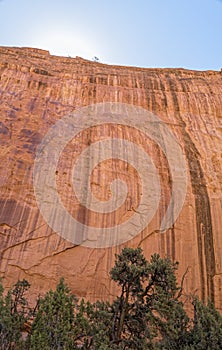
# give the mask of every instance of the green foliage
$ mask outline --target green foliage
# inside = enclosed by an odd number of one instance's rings
[[[26,280],[22,280],[17,282],[13,289],[8,291],[5,297],[4,294],[4,288],[0,284],[0,346],[1,350],[22,349],[24,348],[24,342],[22,338],[22,332],[24,328],[24,324],[29,320],[30,314],[28,304],[26,299],[25,294],[28,290],[30,286]]]
[[[208,305],[205,305],[196,298],[194,298],[193,303],[194,309],[194,313],[193,326],[191,331],[189,335],[189,344],[192,349],[202,350],[202,349],[206,350],[210,350],[212,349],[217,350],[222,349],[222,317],[216,309],[211,301],[208,302]]]
[[[162,259],[156,254],[151,257],[150,263],[147,262],[140,248],[135,249],[125,248],[117,257],[115,265],[111,272],[111,277],[122,287],[120,296],[114,301],[115,312],[112,337],[114,342],[126,349],[154,349],[157,345],[157,337],[161,336],[164,340],[161,346],[179,343],[179,339],[183,339],[186,328],[188,324],[188,319],[182,305],[178,300],[177,294],[180,289],[177,285],[175,274],[178,264],[173,262],[169,259]]]
[[[79,317],[84,325],[84,329],[82,326],[82,332],[78,333],[83,335],[81,342],[83,349],[92,349],[90,348],[101,350],[110,349],[110,345],[109,336],[111,330],[112,320],[112,315],[110,303],[106,302],[97,301],[96,303],[92,304],[88,302],[81,301],[80,308],[76,316],[76,322],[79,326]]]
[[[62,278],[54,291],[50,290],[41,301],[40,299],[39,308],[35,320],[34,320],[28,342],[30,350],[38,350],[42,348],[46,350],[65,349],[73,349],[74,344],[72,331],[74,318],[75,299],[67,286]]]
[[[178,286],[175,273],[179,265],[167,258],[163,259],[155,253],[148,262],[145,258],[141,249],[124,248],[120,254],[116,256],[115,266],[110,270],[110,277],[120,286],[120,293],[112,303],[98,301],[92,304],[83,300],[79,301],[74,297],[62,278],[54,291],[51,290],[39,300],[36,306],[31,309],[27,302],[26,295],[30,286],[26,280],[20,281],[7,294],[0,283],[0,350],[37,350],[41,349],[48,350],[67,350],[71,349],[94,350],[143,350],[147,349],[160,350],[218,350],[222,348],[222,317],[211,302],[205,305],[195,297],[192,304],[194,315],[192,319],[188,317],[184,309],[184,305],[180,299],[183,286]],[[30,327],[25,330],[27,323]]]

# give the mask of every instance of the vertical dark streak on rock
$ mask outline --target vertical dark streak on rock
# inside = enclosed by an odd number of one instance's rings
[[[170,241],[170,256],[173,261],[175,261],[176,257],[175,237],[175,235],[174,224],[172,228],[170,231],[171,238]],[[163,80],[159,79],[160,91],[161,89],[163,99],[162,102],[162,110],[166,110],[168,105],[167,94],[166,96],[165,89],[166,91],[165,86],[162,81]],[[172,182],[170,185],[172,190]],[[172,180],[171,178],[170,180]]]
[[[171,257],[173,261],[175,261],[175,257],[176,255],[175,250],[176,252],[175,245],[175,237],[174,224],[171,230]]]
[[[215,260],[213,240],[212,224],[210,206],[209,198],[203,171],[199,160],[197,156],[199,154],[197,149],[190,136],[185,129],[186,125],[181,116],[179,103],[176,92],[170,88],[175,108],[178,112],[177,116],[183,127],[183,135],[186,155],[188,163],[191,180],[192,190],[195,198],[196,218],[196,225],[198,245],[198,253],[200,270],[201,288],[201,297],[204,302],[209,298],[213,301],[214,299],[214,289],[213,278],[215,274]],[[207,296],[205,290],[205,285],[207,289]],[[172,83],[168,80],[169,85]]]

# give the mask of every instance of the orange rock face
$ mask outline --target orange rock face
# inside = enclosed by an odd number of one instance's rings
[[[211,296],[218,308],[222,310],[222,235],[221,231],[222,179],[222,73],[213,71],[200,72],[181,69],[148,69],[112,66],[81,59],[51,56],[47,51],[25,48],[12,48],[0,47],[0,184],[0,229],[1,247],[0,271],[8,288],[19,279],[26,278],[31,282],[33,297],[55,286],[62,275],[74,293],[93,301],[97,299],[111,299],[116,293],[116,285],[110,281],[109,272],[114,263],[115,255],[125,246],[135,247],[141,246],[147,258],[155,252],[179,261],[178,279],[188,269],[184,284],[185,293],[197,293],[204,300]],[[102,140],[119,139],[136,144],[148,154],[158,175],[160,188],[159,203],[152,218],[138,233],[122,242],[101,247],[96,244],[78,244],[64,238],[50,226],[38,207],[34,187],[33,172],[38,147],[56,122],[71,114],[75,118],[81,117],[76,111],[80,108],[99,103],[126,103],[137,110],[141,107],[155,114],[174,136],[178,143],[186,164],[187,184],[184,202],[178,216],[164,232],[160,232],[160,225],[169,205],[173,191],[173,180],[168,157],[155,141],[130,124],[122,126],[120,114],[119,123],[110,124],[109,120],[97,126],[96,116],[89,115],[89,120],[94,120],[94,124],[84,128],[64,146],[55,169],[56,190],[66,211],[80,223],[95,229],[119,227],[137,212],[144,189],[139,171],[124,159],[109,157],[96,165],[92,173],[82,164],[77,175],[89,185],[95,198],[104,204],[112,198],[111,181],[119,179],[127,185],[127,193],[123,201],[114,211],[96,212],[80,203],[72,185],[73,167],[78,158],[93,144]],[[54,221],[59,220],[56,204],[49,200],[49,205]],[[135,123],[141,124],[140,116],[135,113]],[[93,157],[89,155],[85,158],[87,165]],[[155,193],[150,194],[150,207]],[[134,163],[140,158],[134,153]],[[52,153],[49,163],[50,167],[54,154]]]

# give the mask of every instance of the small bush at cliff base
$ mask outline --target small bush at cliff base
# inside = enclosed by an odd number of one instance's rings
[[[24,326],[29,320],[32,315],[25,295],[30,287],[29,283],[25,280],[21,281],[18,281],[12,290],[9,290],[5,296],[4,294],[4,290],[1,284],[0,287],[0,350],[17,349],[23,349],[25,344],[22,336],[24,331],[25,331]]]
[[[205,305],[196,298],[194,298],[193,303],[194,311],[193,326],[190,332],[189,331],[188,343],[190,347],[195,350],[202,350],[200,349],[212,350],[210,349],[218,350],[222,349],[222,317],[216,309],[211,301],[209,301],[207,306]]]
[[[73,349],[74,343],[73,336],[74,316],[74,312],[76,300],[68,288],[65,284],[62,278],[54,291],[50,290],[39,302],[39,308],[31,329],[31,332],[28,339],[29,350],[38,350],[42,348],[46,350],[55,349]]]

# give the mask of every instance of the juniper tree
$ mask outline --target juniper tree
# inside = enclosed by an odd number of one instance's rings
[[[38,350],[42,348],[45,350],[52,350],[63,349],[67,350],[71,349],[75,349],[75,344],[73,338],[74,309],[76,301],[70,290],[64,282],[63,277],[57,286],[55,291],[50,290],[39,302],[39,308],[35,319],[33,323],[28,341],[28,346],[30,350]]]
[[[194,298],[193,301],[194,314],[193,321],[193,326],[189,334],[189,348],[195,350],[218,350],[222,349],[222,317],[220,313],[216,309],[213,303],[209,300],[208,304],[204,305],[198,298]]]
[[[16,283],[13,289],[10,289],[4,296],[4,289],[1,283],[0,286],[0,346],[1,350],[21,349],[25,349],[25,343],[22,338],[22,331],[23,333],[25,323],[28,322],[30,315],[30,309],[25,295],[30,288],[30,284],[25,279],[21,281],[20,280]]]
[[[130,349],[152,349],[156,348],[158,343],[157,339],[163,338],[170,344],[179,343],[186,333],[189,320],[179,299],[178,294],[181,288],[177,285],[175,273],[179,265],[167,258],[163,259],[157,254],[153,254],[149,263],[145,258],[141,249],[124,248],[119,256],[117,254],[115,265],[110,273],[112,278],[121,288],[120,296],[115,300],[113,305],[114,311],[114,317],[111,337],[112,343],[118,345],[119,348]]]

